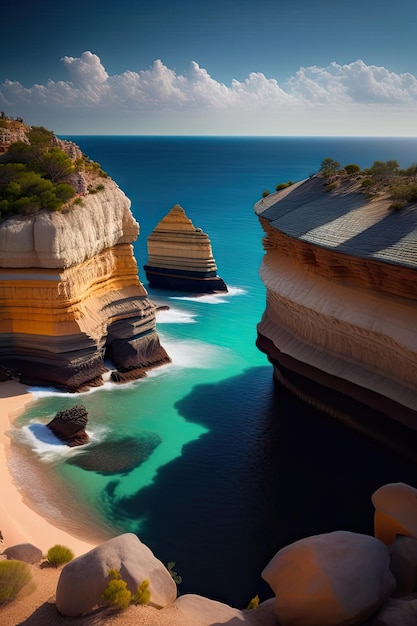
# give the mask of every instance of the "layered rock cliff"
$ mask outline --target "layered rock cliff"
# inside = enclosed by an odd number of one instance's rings
[[[354,414],[366,417],[386,415],[417,432],[417,206],[412,204],[400,211],[392,211],[390,199],[384,194],[372,199],[363,194],[358,183],[347,181],[331,192],[327,189],[322,178],[313,177],[268,197],[257,203],[255,209],[265,233],[263,244],[266,252],[259,272],[268,292],[266,308],[258,329],[257,346],[267,354],[274,367],[274,377],[306,400],[339,415]]]
[[[212,251],[210,239],[200,228],[196,228],[180,205],[175,205],[169,212],[157,225],[148,238],[148,260],[144,268],[151,287],[199,293],[226,292],[227,287],[223,280],[217,275],[217,267]]]
[[[130,210],[130,201],[109,177],[100,178],[98,186],[92,173],[74,175],[81,190],[75,202],[71,200],[61,211],[51,212],[43,210],[33,214],[12,217],[0,222],[0,366],[27,384],[51,385],[75,391],[89,386],[102,384],[102,375],[107,369],[105,361],[114,369],[112,376],[117,382],[144,376],[146,370],[169,361],[168,355],[160,344],[156,328],[156,308],[139,279],[132,245],[139,233],[139,227]],[[66,145],[67,153],[72,151],[75,157],[81,152],[74,146]],[[92,194],[88,192],[92,182],[96,185]]]

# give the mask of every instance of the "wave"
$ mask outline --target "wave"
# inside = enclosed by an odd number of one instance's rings
[[[171,307],[165,311],[165,309],[157,311],[157,323],[160,324],[175,323],[184,324],[191,323],[195,323],[196,314],[188,311],[184,311],[176,308]]]
[[[198,295],[170,296],[170,299],[177,300],[186,301],[201,302],[207,304],[211,304],[215,305],[224,303],[229,301],[230,298],[237,296],[245,295],[248,292],[244,289],[239,287],[228,287],[228,292],[222,292],[210,294]]]
[[[96,443],[105,439],[110,430],[104,427],[96,427],[92,429],[87,428],[86,431],[90,438],[90,442],[81,447],[70,447],[65,444],[52,433],[45,423],[33,421],[30,424],[10,431],[14,440],[28,448],[41,460],[48,463],[62,460],[65,457],[73,456],[82,452],[90,444]]]
[[[154,376],[168,372],[175,368],[212,369],[229,364],[237,358],[231,349],[192,339],[175,339],[170,336],[160,332],[160,336],[161,342],[172,360],[170,364],[150,371],[147,376]]]

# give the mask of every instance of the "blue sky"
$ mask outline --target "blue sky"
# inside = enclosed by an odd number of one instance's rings
[[[2,51],[0,58],[0,109],[10,116],[21,116],[29,124],[46,126],[59,134],[335,135],[392,136],[417,135],[417,1],[408,0],[386,3],[374,0],[300,0],[153,0],[145,3],[141,0],[21,0],[17,3],[4,0],[1,7]]]

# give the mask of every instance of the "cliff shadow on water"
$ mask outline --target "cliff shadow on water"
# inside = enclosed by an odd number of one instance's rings
[[[373,508],[370,495],[381,485],[392,482],[415,482],[417,466],[333,419],[308,406],[286,390],[273,386],[271,367],[253,367],[239,375],[215,384],[198,385],[178,402],[176,408],[185,419],[204,425],[209,431],[183,447],[181,456],[160,468],[154,482],[129,496],[117,497],[116,482],[109,485],[105,497],[119,519],[125,519],[131,531],[137,522],[137,534],[165,564],[175,560],[175,569],[182,578],[178,593],[197,593],[244,609],[256,593],[263,600],[273,595],[268,586],[260,577],[261,571],[280,548],[305,536],[338,530],[373,534]]]

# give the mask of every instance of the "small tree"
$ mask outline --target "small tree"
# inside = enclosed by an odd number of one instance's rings
[[[354,175],[359,173],[361,168],[360,167],[359,165],[355,164],[349,164],[344,166],[344,169],[348,175],[349,176],[354,176]]]
[[[325,178],[328,178],[334,175],[339,171],[340,167],[340,163],[337,161],[329,157],[323,159],[321,163],[320,171]]]

